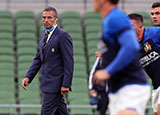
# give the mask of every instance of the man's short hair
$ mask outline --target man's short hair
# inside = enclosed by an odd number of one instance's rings
[[[132,13],[127,16],[132,20],[133,19],[137,21],[141,21],[143,25],[143,18],[140,14],[134,13]]]
[[[109,0],[110,2],[110,3],[114,4],[118,4],[119,0]]]
[[[152,4],[152,8],[155,8],[160,7],[160,2],[156,2]]]
[[[46,11],[53,11],[53,13],[54,17],[58,18],[58,14],[56,9],[52,7],[48,7],[44,9],[43,12]]]

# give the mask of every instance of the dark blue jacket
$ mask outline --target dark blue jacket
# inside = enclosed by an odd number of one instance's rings
[[[44,53],[42,47],[42,46],[45,33],[43,33],[40,37],[39,41],[39,45],[37,53],[33,61],[31,66],[28,71],[26,75],[26,77],[28,77],[30,81],[28,82],[31,82],[41,67],[42,67],[42,71],[41,86],[42,91],[47,93],[52,92],[60,92],[60,90],[62,86],[66,87],[71,88],[73,72],[73,67],[74,63],[73,58],[73,51],[72,40],[70,36],[65,32],[58,27],[56,27],[44,49]]]

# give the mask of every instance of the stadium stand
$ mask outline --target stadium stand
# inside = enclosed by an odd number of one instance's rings
[[[35,14],[31,11],[20,11],[16,13],[16,30],[17,56],[18,61],[17,62],[18,68],[18,72],[19,90],[19,103],[22,104],[40,104],[41,100],[40,98],[39,79],[39,75],[37,75],[33,82],[29,87],[27,92],[24,91],[21,87],[21,82],[30,66],[33,59],[36,53],[37,49],[37,39],[36,21]],[[40,113],[40,109],[36,109],[30,110],[32,109],[22,108],[24,109],[20,109],[22,115],[23,114],[29,111],[31,112],[29,113]]]
[[[81,18],[80,14],[78,12],[70,11],[66,11],[68,12],[63,12],[61,15],[61,25],[63,29],[69,33],[72,38],[73,42],[74,58],[74,71],[72,89],[73,90],[72,92],[68,94],[68,101],[67,101],[69,105],[89,105],[88,88],[87,89],[88,84],[87,79],[87,72],[86,63],[85,52],[83,34],[82,27]],[[70,114],[90,114],[93,112],[89,109],[79,109],[73,108],[75,109],[70,109]],[[82,97],[83,95],[83,99]]]
[[[13,30],[13,26],[12,13],[8,11],[0,11],[0,80],[0,92],[1,90],[0,97],[0,104],[15,104],[15,95],[14,90],[15,92],[14,85],[15,87],[14,80],[14,62],[15,64],[14,57],[14,47]],[[3,113],[15,113],[16,111],[16,109],[14,108],[8,109],[10,108],[0,108],[0,112]]]
[[[83,24],[84,22],[84,28],[85,32],[84,30],[85,36],[86,52],[88,63],[88,72],[90,71],[96,59],[95,52],[98,51],[97,47],[97,43],[99,36],[100,38],[100,33],[102,20],[99,14],[98,14],[94,12],[85,12],[83,18],[84,16]]]
[[[21,82],[31,63],[34,57],[37,50],[37,38],[44,30],[42,27],[42,17],[41,12],[36,16],[33,11],[20,11],[15,14],[15,20],[13,14],[9,11],[0,11],[0,80],[0,104],[28,104],[32,105],[36,104],[40,104],[41,100],[41,95],[39,85],[39,81],[40,75],[38,74],[30,85],[27,91],[24,91],[21,87]],[[73,40],[74,58],[75,63],[74,66],[74,74],[72,88],[73,91],[69,93],[66,97],[66,102],[67,100],[68,105],[76,105],[89,106],[88,88],[88,84],[87,77],[92,66],[96,58],[95,53],[97,50],[97,41],[100,35],[101,27],[102,20],[99,14],[92,12],[87,12],[83,14],[73,11],[66,11],[61,13],[60,18],[58,25],[62,27],[66,31],[69,33]],[[40,115],[40,108],[20,108],[18,111],[14,108],[0,108],[0,115],[4,115],[8,112],[8,115],[13,114],[20,110],[20,115]],[[70,108],[69,111],[71,115],[93,115],[94,109],[90,109],[83,107],[81,108]],[[145,27],[153,26],[152,25],[149,14],[145,12],[140,12],[144,17],[144,23]],[[151,99],[148,104],[148,108],[146,111],[146,115],[152,115],[153,113],[151,106]],[[14,78],[16,74],[15,69],[18,71],[17,80]],[[19,95],[15,96],[16,92]],[[14,86],[17,84],[18,88]],[[17,103],[17,98],[18,100],[19,103]]]

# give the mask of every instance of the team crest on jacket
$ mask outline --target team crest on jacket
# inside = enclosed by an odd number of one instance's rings
[[[151,46],[147,41],[145,44],[144,42],[144,48],[145,52],[147,52],[151,50],[152,49]]]

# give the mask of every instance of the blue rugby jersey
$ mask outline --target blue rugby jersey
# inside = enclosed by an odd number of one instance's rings
[[[141,41],[140,42],[141,46],[140,55],[141,53],[140,58],[140,62],[141,64],[144,68],[146,72],[152,80],[152,84],[154,89],[158,88],[160,85],[160,27],[149,27],[151,28],[146,28],[144,31],[143,37]]]
[[[102,38],[103,39],[99,40],[98,47],[102,55],[102,68],[105,68],[107,72],[112,76],[109,80],[109,88],[110,92],[116,92],[117,90],[125,85],[130,84],[147,84],[147,82],[146,77],[142,68],[140,64],[139,63],[139,59],[138,55],[139,45],[135,34],[133,29],[132,28],[129,20],[127,16],[121,11],[117,8],[114,8],[106,17],[103,21]]]

